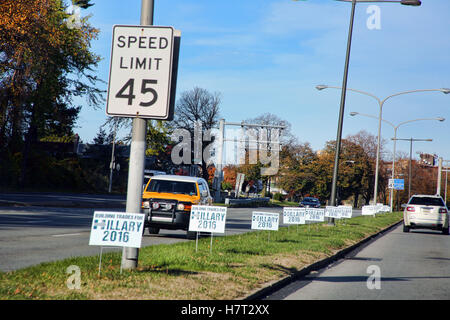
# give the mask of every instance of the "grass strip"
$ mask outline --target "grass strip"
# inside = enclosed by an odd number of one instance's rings
[[[98,274],[99,256],[83,257],[76,257],[56,262],[44,263],[16,271],[0,273],[0,299],[114,299],[205,300],[240,299],[271,282],[289,275],[321,259],[328,257],[345,248],[401,220],[402,212],[396,212],[370,216],[363,216],[336,221],[336,227],[331,227],[324,223],[317,224],[282,227],[277,231],[261,231],[229,236],[214,236],[212,253],[210,253],[210,237],[199,238],[198,253],[195,249],[195,241],[185,242],[167,245],[157,245],[141,248],[139,255],[139,267],[132,271],[124,270],[120,275],[121,252],[103,253],[101,275]]]

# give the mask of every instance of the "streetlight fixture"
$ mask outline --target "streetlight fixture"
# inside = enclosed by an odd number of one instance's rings
[[[355,92],[369,96],[373,98],[378,102],[379,106],[379,114],[378,121],[379,119],[378,127],[377,148],[375,173],[375,177],[374,194],[373,203],[377,203],[378,178],[380,153],[381,135],[382,110],[385,102],[389,99],[397,96],[411,93],[422,92],[431,92],[435,91],[440,92],[446,94],[450,93],[450,88],[432,89],[421,89],[405,91],[393,94],[383,99],[378,98],[378,97],[371,93],[359,90],[348,88],[345,89],[347,90]],[[316,86],[316,90],[322,90],[327,88],[342,89],[344,87],[329,86],[324,84]]]
[[[343,79],[342,85],[340,107],[337,134],[335,156],[333,174],[331,190],[330,203],[331,207],[336,205],[336,193],[339,159],[341,145],[343,122],[344,113],[345,105],[345,96],[346,96],[348,72],[351,44],[353,28],[354,17],[356,4],[358,2],[370,2],[374,3],[377,2],[381,3],[386,2],[393,2],[400,3],[404,5],[420,6],[422,1],[416,0],[408,0],[394,1],[388,0],[384,1],[380,0],[337,0],[344,2],[351,2],[352,5],[351,10],[347,46]],[[334,225],[334,218],[331,218],[330,224]]]
[[[397,125],[395,125],[389,121],[384,119],[381,120],[393,127],[394,131],[394,137],[392,140],[394,141],[393,154],[392,171],[391,178],[394,179],[395,177],[395,162],[397,134],[397,129],[402,125],[412,122],[428,120],[433,120],[442,122],[446,119],[442,117],[438,117],[434,118],[422,118],[410,120],[402,122]],[[375,116],[357,112],[350,112],[351,117],[352,116],[359,115],[368,117],[376,119],[379,119]],[[393,209],[393,189],[391,189],[390,192],[390,203],[391,213]]]
[[[372,3],[376,2],[395,3],[399,3],[403,5],[418,6],[422,5],[421,4],[421,1],[417,0],[396,0],[398,1],[392,0],[387,0],[383,1],[377,0],[356,0],[356,2],[361,3]],[[352,2],[352,0],[338,0],[336,1],[347,2]]]

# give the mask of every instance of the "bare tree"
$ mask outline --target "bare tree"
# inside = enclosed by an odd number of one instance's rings
[[[221,96],[219,92],[211,93],[205,89],[194,87],[193,89],[182,93],[176,104],[173,124],[174,128],[188,130],[193,138],[195,136],[194,132],[200,125],[201,131],[201,136],[202,140],[201,147],[201,155],[204,155],[204,151],[210,145],[206,143],[203,143],[203,139],[208,140],[214,138],[204,136],[204,133],[218,126],[220,111]],[[206,180],[208,180],[207,159],[202,159],[201,163],[202,173],[202,177]],[[200,143],[197,141],[193,141],[193,143]],[[190,149],[194,151],[195,147]]]

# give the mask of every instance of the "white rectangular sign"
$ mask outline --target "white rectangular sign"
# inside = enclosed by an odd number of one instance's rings
[[[268,230],[277,231],[279,227],[279,214],[277,213],[261,212],[253,212],[252,215],[252,220],[251,229],[260,230]]]
[[[340,210],[340,208],[332,206],[326,206],[325,211],[325,212],[324,216],[330,218],[340,219],[341,218],[341,214],[342,210]]]
[[[170,101],[172,70],[172,64],[174,44],[174,31],[173,27],[149,26],[137,26],[115,25],[113,29],[113,34],[110,67],[110,72],[106,105],[106,113],[111,116],[137,117],[166,120],[170,115]]]
[[[311,221],[315,221],[319,222],[324,221],[325,213],[325,209],[321,208],[320,209],[316,208],[306,208],[305,217],[306,220]]]
[[[140,248],[144,224],[145,215],[138,213],[116,212],[95,211],[93,217],[90,236],[89,245],[108,246],[116,246]]]
[[[194,205],[191,210],[189,227],[189,231],[200,232],[223,233],[225,232],[226,217],[227,209],[226,207],[212,206],[202,206]]]
[[[327,206],[325,209],[325,217],[333,218],[337,219],[346,218],[351,218],[352,216],[352,206],[341,206],[335,207],[331,206]]]
[[[378,207],[373,205],[366,205],[362,207],[362,215],[375,215],[378,211]]]
[[[342,209],[341,210],[341,218],[352,218],[353,213],[352,212],[352,206],[339,206],[338,208]]]
[[[283,223],[286,224],[305,224],[305,208],[295,207],[284,207],[283,210]]]

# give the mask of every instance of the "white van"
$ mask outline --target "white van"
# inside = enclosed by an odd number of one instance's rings
[[[413,195],[407,205],[403,205],[404,209],[404,218],[403,231],[408,232],[412,229],[421,228],[437,230],[441,230],[443,234],[448,235],[449,233],[449,215],[448,210],[441,196],[437,195]]]

